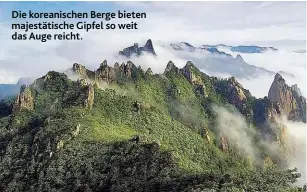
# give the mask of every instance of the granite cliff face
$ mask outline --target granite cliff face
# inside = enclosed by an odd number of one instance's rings
[[[268,95],[269,99],[273,101],[280,109],[280,114],[285,115],[291,120],[301,121],[306,122],[306,99],[302,96],[300,91],[297,85],[289,86],[286,83],[286,82],[279,73],[277,73],[271,86]]]
[[[123,49],[122,51],[119,51],[119,55],[120,55],[124,56],[128,58],[132,56],[134,53],[136,56],[140,56],[142,53],[146,52],[155,56],[157,56],[156,55],[151,39],[150,39],[148,40],[147,40],[146,44],[142,47],[139,46],[138,43],[134,43],[134,45]]]
[[[17,97],[14,103],[13,108],[13,112],[16,112],[24,110],[33,110],[34,107],[33,96],[30,88],[25,86],[21,86],[19,95]]]

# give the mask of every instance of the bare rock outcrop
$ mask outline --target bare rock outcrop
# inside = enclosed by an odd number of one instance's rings
[[[143,52],[148,53],[153,55],[156,56],[156,55],[151,39],[148,39],[144,46],[142,47],[139,46],[138,43],[134,43],[134,45],[123,49],[122,51],[119,51],[119,55],[120,55],[124,56],[128,58],[132,56],[133,55],[140,56]]]
[[[88,78],[90,79],[94,77],[94,72],[90,71],[91,70],[86,69],[86,67],[80,64],[76,63],[74,63],[72,69],[73,72],[81,78],[87,79]]]
[[[230,94],[230,102],[238,106],[243,104],[246,100],[245,90],[242,86],[242,85],[237,82],[234,77],[232,77],[228,79],[227,90]]]
[[[220,149],[224,152],[228,151],[229,148],[226,137],[222,136],[220,139]]]
[[[196,74],[196,70],[198,71],[194,65],[191,61],[188,61],[184,68],[181,69],[182,74],[186,77],[189,82],[195,87],[195,91],[199,91],[201,95],[207,96],[205,86],[203,82],[201,77],[200,76]]]
[[[202,128],[201,131],[201,136],[206,139],[207,142],[210,143],[211,143],[211,138],[209,134],[209,132],[207,128]]]
[[[126,78],[133,78],[135,73],[138,69],[131,61],[128,61],[127,64],[123,63],[120,65],[116,62],[113,67],[109,66],[108,65],[106,60],[101,63],[99,68],[97,70],[93,71],[88,70],[84,65],[78,64],[77,63],[73,64],[72,71],[81,79],[85,79],[90,81],[87,81],[98,85],[102,84],[107,83],[107,84],[116,82],[119,79],[123,77]]]
[[[93,85],[89,84],[87,89],[86,92],[86,98],[84,102],[84,106],[87,108],[92,109],[94,102],[94,95],[95,93]]]
[[[180,73],[180,71],[175,65],[172,61],[169,61],[165,69],[164,74],[165,75],[169,72],[174,72],[178,74]]]
[[[147,69],[145,74],[148,75],[153,75],[153,73],[151,69],[152,68],[149,68]]]
[[[296,84],[291,87],[286,84],[286,82],[279,73],[277,73],[271,86],[268,94],[268,98],[278,105],[280,109],[280,113],[283,115],[286,115],[289,119],[293,120],[297,120],[301,121],[306,122],[306,100],[302,95]]]
[[[25,109],[28,110],[32,110],[34,109],[34,105],[33,96],[30,88],[29,87],[21,86],[19,95],[17,97],[14,103],[13,108],[13,112],[16,112],[21,111]]]
[[[110,83],[115,81],[117,76],[116,68],[118,67],[117,65],[115,69],[114,67],[110,67],[107,65],[107,61],[105,60],[95,72],[95,80],[99,82],[105,82]]]

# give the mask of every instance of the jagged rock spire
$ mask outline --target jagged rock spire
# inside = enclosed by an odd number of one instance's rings
[[[169,61],[164,72],[165,75],[167,72],[173,71],[177,73],[179,73],[179,70],[172,61]]]
[[[269,90],[268,97],[270,100],[278,104],[280,107],[282,111],[281,112],[285,115],[287,115],[290,119],[297,120],[302,120],[306,123],[306,100],[305,98],[301,96],[299,88],[295,85],[291,87],[287,85],[285,79],[278,73],[274,76],[274,80]]]
[[[119,51],[119,55],[120,55],[124,56],[128,58],[132,56],[134,53],[137,56],[141,55],[144,52],[151,54],[155,56],[156,56],[155,50],[154,49],[153,44],[151,39],[148,39],[145,44],[144,47],[139,47],[138,43],[134,43],[134,45],[123,49],[122,51]]]
[[[274,80],[269,90],[268,96],[273,102],[277,102],[281,104],[286,111],[289,112],[290,108],[292,108],[293,103],[293,96],[290,88],[285,82],[285,81],[279,73],[277,73],[274,78]]]
[[[144,47],[144,50],[142,51],[147,51],[147,52],[152,54],[155,55],[156,55],[152,42],[152,40],[150,39],[148,39]]]

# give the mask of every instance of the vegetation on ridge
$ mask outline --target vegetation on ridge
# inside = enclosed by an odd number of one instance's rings
[[[131,62],[114,69],[102,64],[99,72],[92,72],[88,80],[97,81],[93,87],[82,80],[72,81],[64,74],[51,71],[27,88],[27,94],[21,91],[18,102],[0,102],[0,191],[202,191],[289,191],[304,191],[305,189],[292,186],[300,175],[296,170],[285,170],[276,158],[270,158],[269,152],[255,144],[255,149],[261,151],[261,162],[256,161],[247,156],[228,140],[225,144],[220,139],[228,136],[219,134],[218,115],[213,109],[213,105],[231,109],[242,114],[252,129],[262,133],[270,127],[265,126],[266,114],[255,113],[261,103],[264,112],[269,109],[265,103],[254,98],[233,79],[226,80],[207,76],[201,72],[190,62],[182,69],[178,69],[170,62],[164,75],[153,75],[144,73],[142,69],[135,67]],[[27,108],[27,102],[34,102],[34,109]],[[109,84],[102,89],[97,88],[106,82]],[[13,106],[19,104],[18,110],[13,112]],[[255,142],[256,138],[250,138]]]

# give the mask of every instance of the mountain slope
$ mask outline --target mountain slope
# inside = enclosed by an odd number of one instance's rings
[[[267,130],[274,131],[266,123],[273,109],[270,100],[257,100],[233,78],[221,79],[209,76],[201,72],[190,62],[180,70],[170,61],[163,74],[152,74],[149,69],[145,72],[131,62],[109,66],[105,60],[96,71],[91,71],[79,64],[74,64],[72,70],[80,79],[72,82],[65,74],[50,72],[27,87],[23,88],[13,103],[0,103],[8,111],[0,116],[0,190],[5,191],[170,191],[190,191],[197,190],[234,191],[239,189],[265,191],[296,190],[291,185],[299,175],[292,171],[285,171],[282,156],[274,156],[266,149],[255,144],[255,149],[261,154],[258,159],[251,158],[240,144],[234,143],[230,134],[219,131],[220,119],[225,119],[215,110],[221,108],[238,114],[248,126],[243,129],[256,130],[264,134]],[[251,138],[252,142],[257,142],[255,138]],[[272,139],[272,143],[278,142]]]

